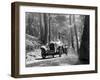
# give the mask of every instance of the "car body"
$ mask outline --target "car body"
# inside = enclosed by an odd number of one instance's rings
[[[53,43],[49,43],[49,45],[42,45],[41,48],[41,55],[43,59],[47,58],[45,57],[51,55],[54,57],[55,55],[59,55],[60,58],[62,54],[65,53],[67,54],[67,48],[63,47],[63,45],[54,46],[57,44]]]

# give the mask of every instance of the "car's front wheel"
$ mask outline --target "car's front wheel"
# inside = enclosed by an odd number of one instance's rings
[[[46,57],[47,56],[42,54],[42,58],[45,59]]]

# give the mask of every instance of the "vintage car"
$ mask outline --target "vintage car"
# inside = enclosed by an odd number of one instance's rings
[[[59,55],[60,58],[62,54],[65,53],[67,54],[67,48],[66,48],[62,45],[54,46],[57,44],[55,43],[49,43],[49,45],[42,45],[41,48],[41,55],[43,59],[47,58],[45,57],[51,55],[54,57],[54,55]]]

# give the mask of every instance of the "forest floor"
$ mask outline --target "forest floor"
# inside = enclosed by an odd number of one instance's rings
[[[39,49],[34,52],[29,52],[27,56],[28,56],[28,59],[26,61],[26,67],[31,67],[36,66],[40,67],[40,66],[44,67],[42,66],[55,66],[68,65],[75,65],[79,62],[77,53],[75,52],[73,48],[69,48],[68,51],[67,56],[66,54],[62,54],[62,55],[60,58],[59,55],[55,55],[54,59],[52,56],[47,56],[46,60],[45,58],[44,60],[41,56],[41,51]],[[37,54],[38,52],[38,56]]]

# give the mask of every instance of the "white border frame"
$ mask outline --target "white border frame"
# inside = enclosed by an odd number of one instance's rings
[[[20,11],[19,15],[20,13],[19,20],[20,21],[19,28],[20,32],[19,39],[20,39],[19,43],[20,41],[19,45],[20,43],[19,60],[20,60],[19,63],[20,66],[19,67],[20,71],[19,69],[19,74],[33,74],[48,73],[63,72],[71,72],[80,71],[84,71],[95,70],[95,11],[93,10],[83,9],[79,9],[65,8],[61,8],[49,7],[45,7],[29,6],[20,6],[19,9],[20,10],[19,13]],[[68,65],[64,66],[48,67],[34,67],[26,68],[25,65],[25,12],[33,12],[46,13],[50,13],[65,14],[79,14],[86,15],[90,15],[90,35],[91,33],[90,38],[90,54],[91,52],[90,57],[90,64],[88,65],[70,65],[72,66]],[[66,68],[67,66],[67,70]]]

